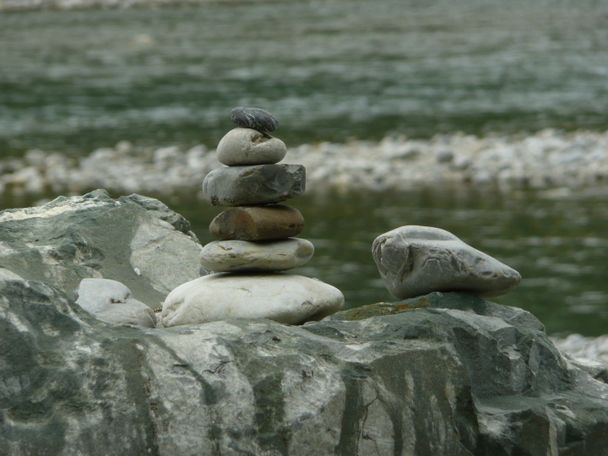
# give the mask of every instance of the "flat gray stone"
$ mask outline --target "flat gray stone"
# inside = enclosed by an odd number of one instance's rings
[[[317,320],[333,313],[340,309],[344,302],[344,297],[338,289],[321,281],[298,275],[278,274],[256,275],[214,274],[199,278],[178,287],[169,294],[164,303],[160,321],[164,327],[198,324],[214,321],[238,318],[251,319],[269,319],[288,324],[299,324],[309,320]]]
[[[151,308],[145,304],[131,297],[131,291],[123,284],[115,280],[88,278],[81,281],[77,292],[78,296],[76,303],[100,320],[110,324],[146,327],[155,327],[156,321],[155,315]]]
[[[249,128],[257,130],[261,132],[272,132],[278,127],[279,123],[277,119],[271,114],[269,112],[259,108],[251,107],[237,107],[232,109],[230,116],[231,120],[239,127]]]
[[[254,242],[237,240],[215,241],[206,244],[201,253],[201,263],[206,270],[217,272],[254,271],[277,271],[286,270],[302,266],[310,260],[314,253],[314,246],[309,240],[295,238],[291,238],[283,240],[260,242]]]
[[[381,235],[374,240],[372,248],[373,257],[383,280],[390,293],[399,298],[413,297],[435,291],[466,291],[473,292],[481,296],[496,296],[504,293],[519,283],[521,276],[517,271],[486,254],[470,246],[448,231],[432,227],[411,225],[398,228]]]
[[[218,160],[222,163],[229,166],[257,165],[262,164],[272,164],[280,162],[285,156],[287,151],[285,143],[280,139],[263,134],[256,130],[248,128],[235,128],[228,132],[220,141],[217,147]]]
[[[304,166],[295,164],[272,164],[267,165],[224,167],[216,169],[207,174],[203,182],[203,193],[206,199],[213,205],[227,206],[258,205],[276,203],[302,194],[305,190],[306,175]]]

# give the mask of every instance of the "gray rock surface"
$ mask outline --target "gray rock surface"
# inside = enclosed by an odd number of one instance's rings
[[[236,240],[214,241],[205,245],[201,254],[201,263],[206,270],[217,272],[256,271],[274,271],[287,270],[305,265],[312,257],[314,253],[314,246],[309,240],[295,238],[281,240],[261,242],[253,242]]]
[[[23,280],[23,278],[9,270],[5,268],[0,268],[0,280]]]
[[[269,113],[269,112],[259,108],[251,107],[236,107],[231,110],[230,117],[233,122],[239,127],[255,129],[261,132],[272,132],[277,128],[279,124],[276,118]]]
[[[214,321],[239,318],[252,319],[268,319],[287,324],[299,324],[311,320],[318,320],[339,310],[344,305],[344,296],[337,288],[315,279],[293,274],[259,274],[255,275],[233,274],[212,274],[183,284],[171,292],[164,302],[160,321],[164,327],[198,324]]]
[[[154,308],[160,308],[165,296],[176,286],[200,276],[200,252],[202,248],[195,236],[189,232],[189,223],[158,200],[135,195],[113,199],[102,189],[81,196],[58,198],[43,206],[21,209],[13,209],[0,212],[0,265],[25,279],[41,281],[66,292],[72,299],[82,278],[106,278],[121,281],[133,292],[133,297]]]
[[[286,164],[273,164],[271,165],[241,166],[219,168],[212,171],[206,176],[203,182],[203,194],[212,205],[233,206],[267,204],[280,202],[304,193],[306,178],[305,169],[302,165]]]
[[[399,298],[413,297],[436,291],[469,291],[484,296],[495,296],[506,292],[519,283],[521,277],[518,272],[490,256],[468,245],[451,233],[438,228],[412,225],[408,225],[394,229],[377,237],[373,242],[372,253],[380,274],[389,292]]]
[[[77,293],[78,297],[76,303],[85,310],[104,322],[117,325],[127,325],[145,327],[155,327],[157,322],[153,310],[145,304],[131,297],[131,291],[123,284],[117,281],[108,279],[83,279],[80,283]]]
[[[0,447],[4,456],[53,454],[90,456],[116,454],[187,455],[191,454],[308,455],[603,455],[608,447],[608,386],[565,360],[547,338],[540,323],[532,315],[520,309],[499,306],[464,294],[435,294],[391,305],[382,303],[333,315],[331,319],[299,326],[287,326],[270,321],[233,320],[164,329],[117,328],[101,324],[52,287],[36,282],[0,281]]]
[[[280,139],[266,135],[250,128],[235,128],[228,132],[220,141],[217,147],[218,158],[219,162],[229,166],[257,165],[262,164],[272,164],[280,162],[285,156],[287,152],[285,143]]]
[[[214,237],[224,240],[242,240],[253,241],[282,239],[296,236],[304,229],[304,219],[299,210],[285,205],[273,205],[269,206],[247,207],[230,208],[217,215],[210,223],[209,230]]]

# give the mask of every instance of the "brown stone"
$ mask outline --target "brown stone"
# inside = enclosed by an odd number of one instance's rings
[[[238,207],[227,209],[215,217],[210,224],[209,229],[213,236],[222,240],[241,240],[254,241],[282,239],[298,235],[304,227],[304,219],[299,210],[283,205],[273,205],[260,207]]]

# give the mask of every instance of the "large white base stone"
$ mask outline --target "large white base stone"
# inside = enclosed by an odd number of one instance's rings
[[[161,324],[166,327],[191,324],[198,324],[213,321],[237,318],[254,319],[265,318],[288,324],[298,324],[310,320],[320,319],[337,311],[343,306],[344,300],[343,294],[336,288],[321,281],[298,275],[286,274],[211,274],[183,284],[171,292],[164,302],[161,317]]]

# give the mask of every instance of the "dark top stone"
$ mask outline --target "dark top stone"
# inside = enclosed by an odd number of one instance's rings
[[[237,107],[231,110],[230,118],[238,127],[255,129],[263,133],[275,131],[274,130],[278,127],[279,123],[275,117],[271,114],[263,109],[252,107]]]

